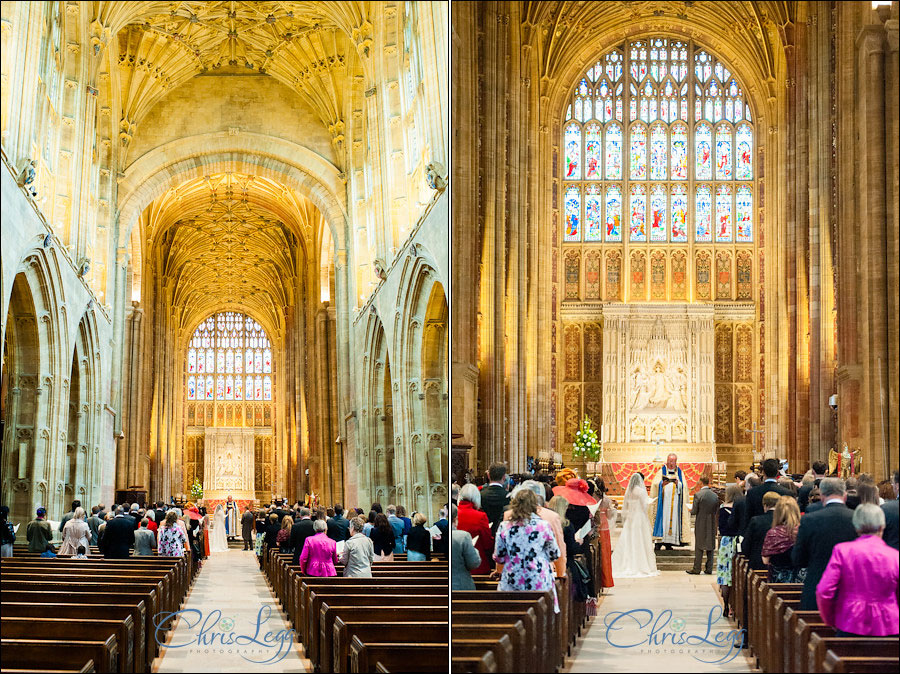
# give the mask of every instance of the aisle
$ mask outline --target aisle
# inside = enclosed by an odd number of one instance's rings
[[[259,567],[254,552],[231,548],[227,552],[215,554],[205,561],[183,607],[176,626],[168,640],[169,647],[161,649],[161,656],[154,661],[153,672],[197,672],[201,671],[232,672],[262,671],[269,672],[305,672],[311,670],[311,663],[304,657],[302,645],[287,632],[290,628]]]
[[[721,633],[720,643],[731,643],[727,636],[735,636],[733,623],[720,617],[708,628],[712,608],[716,617],[721,615],[714,575],[689,576],[683,570],[663,571],[658,577],[619,580],[601,601],[597,614],[579,641],[564,671],[573,673],[606,671],[627,672],[665,671],[670,672],[754,672],[743,651],[715,644],[716,635]],[[703,643],[704,637],[713,644]],[[611,626],[608,639],[607,624]]]

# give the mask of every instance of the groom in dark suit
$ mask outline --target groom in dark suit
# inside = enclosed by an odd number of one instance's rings
[[[490,484],[481,489],[481,503],[482,509],[488,517],[491,527],[492,534],[496,533],[498,525],[502,520],[505,507],[508,501],[506,488],[507,466],[502,463],[494,463],[489,467],[488,474]]]
[[[807,567],[807,572],[802,591],[800,610],[817,610],[816,588],[830,559],[832,551],[838,543],[854,540],[858,536],[852,523],[853,511],[846,507],[846,489],[844,481],[839,478],[824,478],[820,484],[822,508],[802,517],[792,553],[792,561],[795,567]]]

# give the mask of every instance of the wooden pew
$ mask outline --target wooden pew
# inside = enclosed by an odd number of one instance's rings
[[[789,673],[801,672],[805,670],[805,665],[809,634],[809,626],[826,627],[822,621],[818,611],[803,611],[796,607],[789,605],[784,612],[782,632],[784,636],[783,662],[782,671]],[[801,618],[804,622],[805,628],[805,638],[802,637],[798,623]],[[802,663],[797,663],[797,653],[802,653]]]
[[[62,658],[82,662],[92,660],[95,664],[95,671],[101,674],[116,672],[118,658],[116,636],[109,636],[106,640],[84,641],[70,641],[62,640],[51,643],[35,639],[14,639],[0,638],[0,657],[5,667],[40,670],[46,670],[58,667]]]
[[[896,638],[884,637],[823,637],[814,632],[811,636],[808,649],[809,657],[807,671],[817,673],[824,672],[825,655],[828,650],[833,651],[838,658],[853,657],[867,658],[874,657],[886,657],[893,658],[895,665],[900,655],[900,646]]]
[[[489,651],[495,656],[498,672],[511,672],[516,671],[513,666],[514,658],[512,644],[507,634],[496,638],[454,637],[452,647],[454,653],[461,657],[471,656],[478,657]]]
[[[509,609],[502,606],[489,612],[482,610],[467,611],[461,610],[452,603],[451,608],[451,619],[453,624],[451,638],[451,647],[458,627],[463,626],[482,626],[486,628],[521,624],[525,642],[528,646],[527,656],[528,662],[527,668],[517,671],[534,672],[541,672],[546,671],[543,657],[535,657],[535,646],[538,642],[539,626],[536,606],[531,606],[524,612],[519,609]],[[492,657],[491,661],[496,667],[496,659]]]
[[[824,671],[830,673],[842,673],[849,672],[863,674],[870,674],[893,673],[897,671],[897,657],[872,657],[840,656],[830,649],[826,653],[824,665]]]
[[[42,670],[42,674],[92,674],[96,671],[94,665],[93,660],[87,660],[81,668],[65,669],[46,669]],[[35,669],[22,669],[6,668],[0,668],[0,674],[34,674]]]
[[[506,635],[510,640],[512,647],[512,663],[509,671],[522,672],[534,672],[533,645],[525,640],[525,628],[520,620],[514,624],[510,623],[496,626],[454,624],[453,629],[453,647],[461,641],[476,638],[498,638]]]
[[[390,672],[446,672],[446,664],[449,653],[448,644],[406,643],[364,643],[355,635],[351,640],[350,650],[351,672],[375,672],[375,665],[377,661]]]
[[[339,614],[335,619],[333,629],[333,655],[331,659],[331,667],[321,666],[322,671],[349,672],[349,645],[351,637],[356,636],[364,643],[373,642],[394,642],[401,643],[409,641],[413,635],[417,642],[442,644],[449,643],[449,625],[447,621],[437,622],[399,622],[379,623],[364,621],[345,620]]]
[[[497,664],[492,651],[486,651],[480,657],[476,656],[460,657],[462,656],[452,656],[451,661],[451,672],[456,673],[484,673],[488,674],[498,672]]]

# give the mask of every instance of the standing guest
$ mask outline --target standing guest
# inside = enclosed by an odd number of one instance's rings
[[[885,523],[884,513],[877,505],[862,503],[853,511],[852,523],[858,536],[855,540],[836,544],[823,574],[816,587],[816,599],[819,612],[826,624],[834,626],[838,637],[897,637],[900,632],[900,613],[898,607],[898,582],[900,578],[900,561],[896,552],[882,540]]]
[[[264,510],[260,509],[256,511],[255,528],[255,540],[254,551],[262,564],[264,538],[266,525],[266,518]]]
[[[334,564],[338,561],[336,549],[336,542],[327,536],[327,522],[323,519],[316,519],[313,524],[314,535],[306,539],[299,560],[300,571],[307,575],[317,577],[330,577],[337,576]]]
[[[900,501],[898,501],[898,492],[900,492],[900,471],[896,470],[892,473],[891,494],[885,498],[885,502],[881,507],[885,515],[886,522],[883,537],[884,542],[890,546],[896,549],[900,548],[900,514],[898,514],[898,505],[900,505]]]
[[[892,486],[890,480],[883,480],[877,484],[880,501],[880,506],[887,502],[895,499]]]
[[[788,476],[780,476],[777,481],[778,486],[779,486],[787,492],[787,494],[796,499],[798,494],[798,490],[797,486],[792,479]]]
[[[107,522],[102,540],[98,544],[105,558],[122,559],[130,557],[130,549],[135,540],[134,533],[133,520],[126,515],[123,507],[119,505],[116,509],[115,516]]]
[[[756,473],[752,472],[747,474],[744,480],[744,489],[743,493],[735,497],[733,512],[733,516],[734,520],[731,524],[738,529],[739,536],[743,536],[749,523],[748,511],[747,494],[752,488],[761,484],[761,480]]]
[[[40,506],[36,511],[36,519],[31,521],[28,525],[26,531],[26,536],[28,543],[28,552],[42,553],[52,548],[51,542],[52,538],[52,532],[49,523],[46,519],[46,509]]]
[[[879,500],[878,489],[876,485],[870,482],[861,482],[858,484],[857,493],[859,500],[859,504],[871,504],[880,506],[881,505]]]
[[[157,540],[156,533],[148,528],[150,521],[149,517],[144,517],[141,521],[141,525],[139,529],[134,532],[135,539],[134,546],[134,556],[152,556],[157,546]],[[148,514],[155,512],[151,511]]]
[[[393,553],[396,543],[396,538],[394,530],[390,524],[386,515],[382,513],[378,513],[375,517],[374,525],[370,532],[370,538],[372,539],[376,561],[393,561]]]
[[[378,502],[374,502],[369,510],[373,511],[377,514],[381,514],[383,511],[382,505]]]
[[[342,504],[335,504],[333,511],[334,513],[330,520],[333,526],[329,530],[328,535],[337,542],[349,540],[350,534],[349,530],[350,526],[350,521],[344,517],[344,510]]]
[[[306,540],[315,534],[313,522],[310,516],[310,509],[302,506],[299,511],[300,515],[300,520],[296,522],[292,527],[289,541],[289,545],[293,552],[293,565],[299,565],[299,558],[304,546]]]
[[[834,548],[837,544],[854,540],[857,534],[852,522],[853,512],[845,506],[846,490],[844,481],[839,478],[824,478],[819,485],[823,506],[820,510],[803,516],[792,552],[792,561],[795,567],[807,567],[801,598],[800,610],[813,610],[817,609],[816,596],[816,588],[828,563]]]
[[[106,515],[98,528],[98,540],[97,545],[98,549],[102,552],[103,548],[103,544],[102,542],[106,527],[107,523],[114,518],[114,512],[111,512],[106,514]]]
[[[106,521],[107,514],[108,514],[105,504],[101,503],[97,506],[99,509],[97,513],[97,517],[101,520],[101,523]],[[99,535],[99,526],[98,528],[98,537]]]
[[[426,516],[422,513],[416,513],[413,521],[413,525],[407,538],[407,561],[431,561],[431,534],[424,526],[427,520]]]
[[[805,568],[794,566],[791,553],[796,540],[801,517],[797,502],[792,496],[781,496],[774,509],[772,526],[766,534],[761,552],[762,562],[767,565],[769,570],[768,577],[770,583],[799,583],[803,582],[806,572]]]
[[[827,468],[827,464],[821,460],[812,462],[812,476],[811,484],[805,483],[802,485],[798,493],[798,503],[801,513],[805,511],[810,502],[809,497],[811,492],[814,487],[818,487],[822,479],[826,476]]]
[[[585,602],[590,596],[590,590],[582,575],[582,571],[575,558],[580,551],[580,547],[576,541],[574,527],[566,515],[570,505],[565,497],[556,494],[547,504],[547,508],[553,511],[559,516],[562,528],[571,591],[571,595],[576,601]]]
[[[718,515],[718,525],[720,540],[717,558],[717,580],[723,599],[724,613],[727,618],[732,615],[731,598],[731,589],[733,582],[733,561],[736,547],[738,532],[737,527],[732,516],[735,501],[742,489],[736,483],[726,486],[724,502],[719,508]]]
[[[745,477],[746,479],[747,472],[742,470],[737,470],[733,476],[735,480],[734,484],[743,492],[743,488]]]
[[[340,557],[340,563],[344,565],[343,577],[372,578],[372,565],[374,558],[374,550],[372,541],[362,533],[366,521],[361,517],[357,516],[349,520],[349,528],[350,538],[346,541]]]
[[[526,480],[516,487],[512,493],[513,498],[521,489],[528,489],[535,495],[538,505],[536,513],[538,517],[547,522],[553,532],[559,552],[559,556],[554,562],[557,577],[565,577],[568,563],[562,525],[560,516],[552,510],[544,506],[544,497],[547,492],[542,484],[534,480]],[[511,517],[511,510],[507,509],[503,515],[503,521],[508,521]],[[550,492],[552,498],[553,493],[552,488]]]
[[[497,528],[502,520],[504,510],[507,504],[508,496],[505,484],[507,479],[507,466],[502,463],[493,463],[488,470],[489,484],[481,489],[481,507],[489,519],[492,536],[496,533]]]
[[[762,498],[764,494],[770,491],[774,491],[781,495],[787,495],[789,492],[777,482],[781,465],[777,459],[771,458],[764,461],[762,467],[765,478],[762,484],[751,489],[747,493],[747,512],[748,520],[763,513]]]
[[[88,559],[86,552],[87,551],[84,545],[79,545],[76,550],[75,554],[73,555],[72,559]]]
[[[474,484],[466,484],[460,488],[457,515],[457,528],[470,534],[476,549],[481,557],[481,563],[471,572],[477,575],[484,575],[490,573],[494,548],[494,537],[491,532],[491,527],[488,515],[481,510],[482,494]]]
[[[179,520],[177,514],[174,509],[167,512],[163,525],[158,528],[158,552],[159,556],[175,557],[182,557],[189,550],[187,536],[184,529],[178,524]]]
[[[612,551],[611,546],[610,527],[615,525],[617,518],[617,510],[614,503],[607,494],[605,482],[600,476],[595,479],[596,485],[594,495],[599,501],[599,505],[594,517],[594,523],[599,542],[601,559],[599,584],[601,588],[607,588],[614,587],[614,580],[612,572],[611,557]]]
[[[268,517],[268,521],[265,532],[265,544],[267,550],[273,550],[277,545],[277,541],[278,535],[281,530],[278,513],[273,510]]]
[[[448,510],[446,506],[440,509],[439,518],[434,525],[440,532],[440,536],[433,539],[433,550],[435,554],[449,561],[449,545],[450,541],[449,528],[449,523],[447,518]]]
[[[16,536],[15,529],[8,519],[9,513],[9,507],[5,505],[0,506],[0,557],[13,557],[13,548]]]
[[[280,528],[276,536],[276,543],[280,552],[290,554],[292,554],[293,550],[290,546],[290,536],[293,525],[293,518],[289,515],[285,515],[282,520]]]
[[[92,515],[86,519],[87,523],[91,532],[90,545],[97,545],[99,533],[99,528],[103,521],[99,516],[100,506],[92,507]]]
[[[858,477],[847,477],[845,484],[846,488],[846,494],[845,505],[852,510],[856,508],[859,504],[859,497],[857,489],[859,482]]]
[[[452,558],[451,567],[451,591],[472,591],[476,589],[471,573],[481,562],[480,554],[473,545],[471,535],[466,531],[457,529],[457,506],[451,504],[453,530],[452,531],[451,554]]]
[[[685,572],[694,575],[700,574],[700,568],[704,551],[706,555],[706,563],[704,572],[711,575],[713,571],[713,553],[716,549],[717,519],[719,508],[718,496],[709,488],[709,476],[703,475],[699,480],[701,487],[694,496],[691,515],[695,517],[695,525],[694,537],[695,551],[693,568]]]
[[[407,537],[413,525],[411,518],[407,516],[405,507],[401,505],[397,505],[396,510],[396,514],[398,518],[402,520],[404,524],[403,535]]]
[[[373,509],[369,511],[365,527],[365,535],[369,536],[371,535],[371,531],[375,524],[375,518],[379,513]]]
[[[763,495],[762,504],[765,512],[751,519],[741,541],[741,554],[749,559],[750,569],[765,570],[766,566],[762,559],[762,549],[767,532],[771,528],[774,514],[773,509],[782,495],[774,491],[770,491]]]
[[[91,532],[90,528],[85,520],[85,510],[79,506],[73,511],[73,516],[66,524],[63,530],[63,540],[59,550],[59,555],[70,555],[74,554],[79,546],[83,546],[89,550]]]
[[[160,528],[165,520],[166,512],[165,505],[163,501],[158,501],[156,505],[155,515],[154,520]]]
[[[72,503],[72,507],[70,511],[64,514],[60,522],[58,530],[62,533],[66,523],[73,518],[75,510],[81,506],[80,500],[74,500]],[[66,553],[69,554],[74,554],[74,548],[72,553]]]
[[[494,559],[497,565],[491,576],[499,579],[498,591],[523,591],[552,592],[554,599],[554,612],[559,613],[559,605],[555,588],[553,563],[561,554],[551,527],[537,515],[538,502],[535,493],[528,489],[522,489],[513,496],[510,506],[511,514],[509,520],[504,522],[497,528]]]
[[[252,535],[254,527],[254,518],[253,514],[250,510],[249,506],[245,505],[241,520],[242,537],[244,544],[243,550],[250,550],[252,546]]]
[[[156,516],[156,512],[155,509],[149,509],[146,513],[146,518],[148,522],[147,528],[155,535],[158,530],[158,524],[155,520]]]
[[[405,552],[404,525],[403,520],[398,517],[396,513],[396,505],[388,505],[387,510],[387,519],[393,531],[395,539],[395,545],[394,552],[399,554]]]

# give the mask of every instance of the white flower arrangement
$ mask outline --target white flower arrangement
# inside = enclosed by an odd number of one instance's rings
[[[591,426],[590,418],[586,416],[582,422],[579,429],[576,433],[576,439],[573,445],[573,457],[577,459],[582,459],[586,461],[595,462],[600,459],[600,444],[596,432]]]

